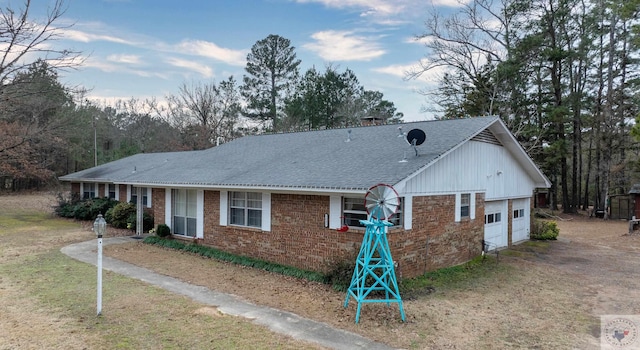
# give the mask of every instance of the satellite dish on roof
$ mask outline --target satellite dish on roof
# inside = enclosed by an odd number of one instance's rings
[[[423,144],[426,139],[426,135],[424,131],[420,129],[411,129],[407,134],[406,138],[408,143],[414,146],[419,146],[419,145]]]
[[[406,140],[413,148],[416,156],[418,156],[418,151],[417,146],[418,146],[424,143],[426,139],[426,135],[424,131],[420,129],[411,129],[406,135]],[[403,159],[399,162],[403,163],[408,162],[406,154],[406,150]],[[403,134],[399,135],[400,136]]]

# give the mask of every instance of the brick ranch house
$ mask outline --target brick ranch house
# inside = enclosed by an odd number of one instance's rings
[[[355,259],[365,231],[358,220],[365,218],[364,197],[369,187],[381,183],[392,185],[401,197],[401,208],[390,221],[395,225],[388,230],[388,238],[399,276],[406,278],[417,276],[431,270],[463,263],[480,254],[485,240],[493,247],[504,247],[529,239],[532,198],[535,188],[549,188],[549,182],[498,117],[480,117],[465,119],[432,121],[290,133],[248,136],[205,150],[197,151],[139,154],[61,177],[62,181],[71,183],[72,191],[84,197],[108,197],[130,202],[137,193],[142,193],[147,211],[152,211],[156,224],[168,224],[174,238],[191,240],[229,252],[305,269],[326,271],[340,259]],[[426,142],[415,147],[408,143],[406,133],[418,128],[426,133]]]

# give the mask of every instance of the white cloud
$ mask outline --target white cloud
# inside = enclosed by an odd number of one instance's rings
[[[107,60],[113,62],[117,63],[132,64],[136,65],[141,63],[140,56],[136,55],[117,54],[113,54],[108,56],[107,55]]]
[[[371,16],[375,15],[380,16],[385,15],[385,16],[397,14],[403,11],[405,6],[402,1],[374,0],[295,0],[299,3],[319,3],[331,8],[356,8],[361,10],[361,16]]]
[[[460,7],[471,2],[468,0],[431,0],[431,4],[432,6],[453,7]]]
[[[206,65],[196,62],[189,60],[180,59],[175,57],[173,58],[169,58],[165,61],[173,66],[181,68],[185,68],[189,70],[194,71],[208,78],[214,76],[212,68]]]
[[[130,46],[140,49],[149,50],[157,52],[167,52],[173,54],[180,54],[210,58],[235,66],[244,66],[247,50],[235,50],[221,47],[211,42],[200,40],[185,39],[177,43],[166,43],[156,38],[134,33],[129,33],[111,34],[119,32],[117,28],[110,28],[99,22],[81,22],[73,25],[73,29],[67,28],[60,28],[59,31],[61,38],[73,41],[88,43],[98,41],[108,42]],[[140,63],[129,61],[135,57],[124,55],[118,57],[114,55],[106,59],[111,60],[118,60],[122,63]]]
[[[445,67],[436,67],[432,68],[427,71],[423,71],[423,67],[428,66],[428,61],[424,59],[416,63],[401,65],[402,64],[390,65],[384,67],[374,68],[373,71],[398,77],[405,79],[410,79],[429,84],[433,84],[446,72],[447,68]]]
[[[102,60],[92,56],[87,58],[83,63],[82,67],[83,69],[90,68],[96,69],[104,72],[111,73],[124,73],[147,78],[152,77],[163,79],[169,79],[168,75],[162,72],[153,71],[147,70],[135,69],[131,69],[126,62],[122,62],[110,60]]]
[[[358,36],[349,31],[339,31],[329,30],[314,33],[311,37],[316,41],[304,44],[301,46],[317,54],[324,59],[330,61],[369,61],[385,54],[385,52],[373,37]]]
[[[74,41],[82,42],[86,43],[96,41],[103,41],[116,43],[128,45],[134,45],[135,43],[131,41],[115,36],[88,32],[78,30],[70,29],[59,29],[62,38]]]
[[[470,2],[471,0],[398,0],[391,1],[387,0],[292,0],[298,3],[317,3],[329,8],[352,10],[358,11],[361,17],[371,21],[377,24],[388,25],[395,25],[413,22],[415,18],[423,16],[427,13],[428,9],[435,6],[450,7],[459,7]]]
[[[175,50],[180,53],[200,56],[215,59],[231,65],[240,66],[244,66],[247,52],[243,50],[235,50],[224,48],[222,48],[215,44],[210,42],[199,40],[184,40],[175,46]]]
[[[431,42],[437,39],[436,38],[436,37],[429,35],[425,36],[421,36],[420,38],[415,37],[409,37],[404,40],[405,43],[423,45]]]

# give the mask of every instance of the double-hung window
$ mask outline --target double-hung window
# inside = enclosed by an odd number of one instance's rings
[[[108,184],[108,198],[111,199],[115,199],[116,197],[116,185],[114,184]]]
[[[461,218],[470,217],[470,194],[468,193],[463,193],[465,194],[461,194],[460,211],[460,216]]]
[[[137,194],[138,188],[135,186],[131,186],[131,203],[137,204]],[[142,202],[143,206],[147,206],[148,208],[148,201],[147,188],[143,187],[144,188],[141,188],[143,196],[142,198]]]
[[[84,199],[95,198],[96,196],[96,184],[94,183],[83,183],[83,197]]]
[[[247,192],[233,191],[229,193],[229,223],[233,225],[262,228],[262,194],[258,192]]]
[[[368,219],[368,214],[365,207],[364,198],[362,197],[343,197],[343,224],[353,227],[364,227],[364,225],[360,223],[360,220],[364,220]],[[386,220],[395,226],[399,226],[403,224],[402,216],[403,208],[403,198],[400,198],[400,205],[396,213]]]
[[[178,189],[174,189],[172,195],[172,218],[173,222],[172,224],[173,234],[191,237],[196,237],[197,217],[197,190]]]

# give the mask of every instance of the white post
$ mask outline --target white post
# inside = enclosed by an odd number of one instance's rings
[[[101,213],[98,216],[94,222],[93,227],[98,239],[97,267],[97,315],[100,316],[102,308],[102,247],[103,235],[106,230],[106,222]]]
[[[136,216],[136,236],[139,237],[142,235],[143,231],[143,218],[144,214],[143,203],[143,188],[138,186],[137,188],[136,186],[137,192],[136,191],[137,196],[137,200],[136,207],[137,211]],[[147,188],[144,188],[145,193],[147,190]]]
[[[102,235],[98,235],[98,245],[97,276],[97,315],[100,316],[102,308]]]

